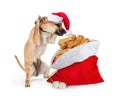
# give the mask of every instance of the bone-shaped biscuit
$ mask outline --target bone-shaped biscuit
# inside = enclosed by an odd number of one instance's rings
[[[67,42],[72,41],[76,39],[76,35],[71,35],[73,36],[66,37],[68,38],[60,39],[58,43],[59,44],[61,49],[63,49],[67,48]]]
[[[73,35],[66,38],[62,39],[60,39],[58,43],[60,46],[61,50],[57,52],[59,53],[56,54],[56,59],[58,59],[62,54],[75,47],[85,43],[89,42],[89,39],[84,37],[85,36],[80,35],[76,36],[77,35]]]

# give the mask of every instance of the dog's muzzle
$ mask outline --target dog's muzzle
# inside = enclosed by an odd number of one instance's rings
[[[61,29],[57,30],[53,33],[59,36],[63,36],[66,32],[64,29]]]

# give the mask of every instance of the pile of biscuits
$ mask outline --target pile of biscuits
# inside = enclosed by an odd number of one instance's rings
[[[62,54],[75,47],[88,42],[91,41],[89,39],[84,37],[83,35],[79,35],[77,36],[73,34],[73,35],[70,36],[66,38],[62,39],[60,39],[58,43],[61,49],[61,50],[58,51],[56,55],[55,60],[59,58]]]

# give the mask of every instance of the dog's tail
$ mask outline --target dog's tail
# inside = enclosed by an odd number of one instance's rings
[[[17,62],[21,68],[21,70],[22,68],[24,72],[25,70],[25,69],[20,62],[17,56],[15,54],[15,60],[16,58]]]

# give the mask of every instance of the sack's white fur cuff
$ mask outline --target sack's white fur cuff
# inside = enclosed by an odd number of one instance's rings
[[[86,59],[91,56],[96,54],[98,49],[99,45],[100,42],[96,40],[89,40],[91,41],[85,44],[83,44],[72,49],[71,49],[63,54],[52,64],[51,63],[51,68],[57,69],[61,69],[69,66],[76,62],[80,62]],[[55,56],[56,55],[52,56],[55,57]]]

